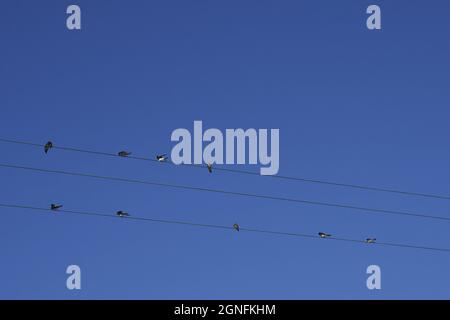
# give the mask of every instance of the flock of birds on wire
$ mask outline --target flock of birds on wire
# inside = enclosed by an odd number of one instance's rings
[[[155,156],[158,162],[164,162],[168,160],[167,154],[160,154]],[[130,217],[129,213],[125,211],[120,210],[116,212],[116,216],[123,218]],[[44,146],[44,151],[47,155],[48,151],[53,148],[53,141],[48,141]],[[57,211],[64,206],[63,205],[51,203],[50,208],[53,211]],[[126,151],[121,151],[116,154],[121,157],[128,157],[133,153]],[[329,238],[333,236],[328,233],[323,232],[319,232],[318,235],[321,238]],[[365,238],[365,242],[369,244],[376,242],[376,238]],[[240,227],[238,223],[233,224],[233,229],[239,232]],[[212,164],[207,163],[208,172],[212,174]]]

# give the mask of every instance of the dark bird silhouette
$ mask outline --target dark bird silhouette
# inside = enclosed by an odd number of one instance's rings
[[[127,157],[133,153],[125,151],[120,151],[119,153],[118,151],[118,156],[123,157]]]
[[[376,238],[368,238],[364,241],[367,243],[375,243],[376,242]]]
[[[52,203],[50,207],[51,210],[55,211],[63,207],[62,205],[54,204]]]
[[[233,229],[239,232],[240,231],[240,227],[239,224],[235,223],[233,226]]]
[[[209,164],[207,164],[207,168],[210,174],[211,172],[212,174],[212,164],[207,163]]]
[[[322,238],[327,238],[332,236],[333,235],[322,232],[319,232],[318,235]]]
[[[121,211],[117,211],[116,214],[117,216],[122,217],[129,217],[130,215],[126,212],[119,210]]]
[[[165,154],[161,154],[163,155],[157,155],[156,157],[157,161],[162,162],[166,161],[167,159],[167,155]]]
[[[44,146],[44,152],[47,154],[50,149],[53,148],[53,143],[50,141],[48,141]]]

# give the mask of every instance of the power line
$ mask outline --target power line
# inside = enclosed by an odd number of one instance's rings
[[[379,187],[364,185],[346,183],[323,180],[289,176],[277,175],[265,175],[261,177],[286,180],[297,181],[308,183],[319,184],[331,186],[349,188],[362,190],[379,192],[396,194],[408,196],[428,198],[446,200],[450,200],[450,196],[444,195],[417,192],[413,192],[401,190]],[[103,152],[99,151],[76,148],[60,146],[53,146],[54,149],[91,154],[114,157],[121,157],[115,153]],[[225,168],[215,167],[214,170],[233,173],[257,176],[261,176],[259,173],[251,171]],[[0,142],[16,144],[38,147],[42,148],[45,144],[39,144],[30,142],[0,138]],[[159,162],[158,160],[130,155],[125,158],[129,158],[137,160],[155,162]],[[181,164],[185,166],[204,169],[205,165],[189,164]],[[174,164],[168,161],[166,163]]]
[[[32,206],[12,204],[0,203],[0,207],[9,208],[30,210],[57,213],[65,213],[79,215],[100,217],[104,218],[127,219],[136,221],[147,222],[181,225],[213,229],[233,230],[235,229],[231,226],[211,224],[195,223],[186,221],[149,218],[135,216],[130,216],[120,217],[116,215],[89,211],[79,211],[59,209],[57,211],[47,208]],[[240,227],[239,231],[264,234],[297,237],[303,238],[322,239],[316,235],[300,233],[284,232],[252,228],[246,228]],[[416,249],[425,250],[445,252],[450,252],[450,249],[446,248],[441,248],[397,243],[385,242],[374,242],[369,245],[389,246],[392,247]],[[356,239],[333,237],[332,236],[325,239],[330,240],[363,244],[368,245],[366,241]]]
[[[262,199],[280,201],[330,207],[334,207],[359,211],[363,211],[367,213],[376,214],[385,214],[405,216],[421,218],[441,220],[450,220],[450,217],[446,217],[433,215],[429,215],[422,213],[418,213],[385,209],[381,209],[355,206],[351,205],[335,203],[315,201],[292,198],[274,196],[250,193],[239,192],[224,190],[185,185],[173,184],[151,181],[98,175],[82,173],[70,171],[56,170],[0,163],[0,167],[38,172],[82,177],[99,179],[103,180],[123,182],[139,184],[156,186],[176,189],[180,189],[229,195]]]

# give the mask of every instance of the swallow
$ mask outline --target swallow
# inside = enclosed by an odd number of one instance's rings
[[[48,141],[44,146],[44,152],[47,154],[50,149],[53,148],[53,143],[50,141]]]
[[[123,157],[127,157],[131,155],[133,153],[125,151],[120,151],[119,153],[118,151],[118,156]]]
[[[376,238],[368,238],[364,241],[367,243],[372,244],[370,243],[375,243],[376,242]]]
[[[166,154],[161,154],[163,155],[158,155],[156,156],[156,160],[160,162],[163,162],[167,160],[167,158]]]
[[[239,232],[240,231],[240,227],[239,224],[235,223],[233,226],[233,229]]]
[[[318,235],[322,238],[327,238],[333,236],[331,234],[323,233],[324,232],[319,232]]]
[[[64,206],[61,205],[55,204],[52,203],[50,207],[51,210],[56,211]]]
[[[212,164],[208,163],[207,166],[207,170],[208,168],[209,173],[212,173]]]
[[[116,214],[117,216],[122,217],[129,217],[130,215],[126,212],[119,210],[121,211],[117,211]]]

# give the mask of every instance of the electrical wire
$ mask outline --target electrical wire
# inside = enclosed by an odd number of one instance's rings
[[[214,170],[232,173],[250,175],[278,179],[295,181],[339,187],[356,189],[370,191],[396,194],[408,196],[446,200],[450,200],[450,196],[437,194],[417,192],[413,192],[401,190],[372,186],[346,183],[330,181],[318,179],[313,179],[281,175],[267,175],[261,176],[259,173],[251,171],[225,168],[218,167],[214,167]],[[115,153],[103,152],[99,151],[76,148],[60,146],[54,146],[51,148],[67,151],[91,154],[113,157],[122,157]],[[24,145],[43,148],[44,144],[0,138],[0,142]],[[161,162],[157,160],[148,158],[129,155],[127,158],[144,161],[155,162]],[[206,165],[192,164],[183,164],[179,166],[184,166],[205,169]],[[176,165],[169,161],[163,162],[164,163]]]
[[[51,212],[56,214],[63,213],[87,216],[93,216],[105,218],[124,219],[137,221],[180,225],[212,229],[235,230],[233,226],[211,224],[195,223],[186,221],[150,218],[135,216],[126,216],[122,217],[115,215],[104,213],[88,211],[79,211],[60,209],[54,210],[47,208],[32,206],[13,204],[0,203],[0,207],[7,208],[21,209],[46,212]],[[404,248],[444,252],[450,252],[450,249],[446,248],[442,248],[389,242],[374,242],[369,244],[364,240],[345,238],[335,237],[331,236],[327,238],[320,238],[318,235],[301,233],[285,232],[252,228],[239,227],[239,232],[243,231],[246,232],[295,237],[338,241],[345,242],[358,243],[368,245],[387,246],[400,248]]]
[[[153,181],[124,178],[91,174],[82,173],[70,171],[56,170],[25,166],[10,164],[6,164],[0,163],[0,167],[7,168],[62,175],[75,176],[105,180],[131,183],[156,186],[170,188],[213,193],[252,198],[298,203],[319,206],[333,207],[364,212],[370,214],[383,214],[404,216],[428,219],[445,220],[449,221],[450,217],[448,217],[403,211],[356,206],[344,204],[325,202],[306,200],[301,199],[249,193],[231,191],[186,185],[172,184]]]

